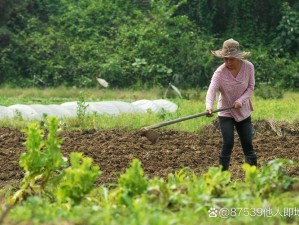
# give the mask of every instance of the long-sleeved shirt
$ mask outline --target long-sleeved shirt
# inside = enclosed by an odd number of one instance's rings
[[[224,111],[218,113],[219,116],[232,117],[238,122],[243,120],[250,116],[251,112],[253,108],[250,98],[254,90],[255,83],[254,68],[253,64],[246,60],[242,60],[242,65],[240,71],[235,78],[224,64],[223,64],[217,68],[212,77],[211,82],[208,89],[206,97],[206,108],[211,108],[212,110],[217,91],[220,91],[219,99],[217,104],[218,108],[226,106],[232,106],[235,102],[240,103],[242,107],[239,109],[232,109]]]

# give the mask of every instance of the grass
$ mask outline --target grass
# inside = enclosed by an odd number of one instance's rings
[[[139,90],[99,89],[100,88],[89,89],[67,88],[65,87],[41,89],[32,88],[26,89],[14,89],[3,86],[0,90],[0,105],[5,106],[16,104],[60,104],[64,102],[77,101],[83,95],[86,102],[92,102],[110,100],[116,100],[130,102],[142,99],[150,99],[148,100],[160,99],[164,97],[165,91],[159,88],[141,91]],[[190,90],[186,91],[182,91],[183,96],[189,97],[182,99],[174,95],[168,96],[170,100],[178,105],[178,110],[173,113],[164,112],[158,113],[134,114],[121,114],[120,116],[102,115],[93,114],[86,116],[84,120],[79,120],[76,118],[65,118],[60,121],[64,123],[71,129],[109,129],[118,128],[132,130],[136,130],[142,127],[202,112],[205,110],[205,90]],[[286,92],[283,98],[279,99],[263,99],[256,96],[252,98],[254,109],[252,115],[253,121],[258,120],[265,120],[272,119],[280,121],[299,122],[299,109],[298,105],[299,97],[299,93],[293,92]],[[206,125],[212,122],[217,117],[208,118],[203,116],[198,118],[170,125],[159,129],[172,129],[182,131],[199,132]],[[25,120],[20,116],[13,119],[4,119],[0,120],[0,127],[10,127],[19,129],[27,127],[29,121]]]
[[[160,89],[153,89],[149,91],[135,90],[106,89],[100,88],[85,89],[83,88],[67,88],[67,87],[49,88],[42,89],[32,88],[18,89],[6,87],[0,87],[0,98],[2,106],[6,106],[14,104],[58,104],[69,101],[77,101],[81,94],[86,95],[86,100],[91,101],[97,101],[110,100],[121,99],[125,101],[132,101],[142,99],[154,99],[161,98],[162,93]]]
[[[255,110],[252,114],[255,120],[273,119],[276,120],[285,120],[291,122],[297,121],[299,118],[299,109],[298,105],[299,97],[299,93],[291,92],[287,92],[282,99],[268,99],[254,98],[253,101],[254,106]]]

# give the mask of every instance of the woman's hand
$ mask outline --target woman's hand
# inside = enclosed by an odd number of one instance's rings
[[[233,104],[233,105],[235,109],[240,109],[242,106],[240,103],[236,102]]]
[[[213,115],[212,109],[211,108],[207,108],[206,111],[207,115],[205,116],[209,117],[212,117]]]

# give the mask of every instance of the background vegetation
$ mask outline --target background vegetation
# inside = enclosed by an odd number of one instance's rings
[[[223,40],[233,37],[240,42],[242,49],[254,53],[250,60],[255,64],[256,70],[257,85],[265,83],[272,86],[293,89],[299,86],[299,55],[297,50],[299,46],[299,3],[294,0],[229,0],[225,1],[189,0],[53,0],[0,0],[0,84],[15,87],[53,87],[58,86],[95,87],[97,76],[107,80],[111,87],[140,89],[158,86],[166,87],[170,81],[180,88],[195,88],[207,86],[213,71],[222,61],[210,55],[210,50],[221,48]]]
[[[64,129],[111,129],[118,128],[130,130],[138,130],[142,127],[161,122],[206,111],[205,110],[205,91],[200,91],[193,89],[183,90],[182,95],[189,98],[179,98],[174,91],[158,88],[147,90],[126,90],[96,89],[68,88],[64,87],[39,89],[33,88],[20,89],[4,87],[0,89],[0,99],[1,105],[6,106],[17,104],[43,104],[48,105],[74,101],[78,103],[78,110],[81,114],[74,118],[62,118],[60,121]],[[286,121],[298,127],[299,121],[299,110],[298,105],[299,97],[299,93],[293,92],[283,92],[283,98],[279,97],[275,98],[274,94],[268,91],[266,93],[271,95],[273,98],[264,97],[264,92],[260,95],[260,89],[257,89],[252,99],[254,107],[252,117],[254,121],[265,120]],[[173,113],[162,111],[158,113],[149,112],[144,114],[135,113],[125,114],[121,114],[117,116],[101,114],[87,114],[85,106],[88,106],[88,102],[106,101],[118,99],[125,102],[131,102],[142,99],[147,99],[152,100],[164,98],[165,97],[178,105],[177,111]],[[168,126],[160,129],[172,129],[181,131],[196,132],[200,132],[208,124],[215,120],[216,116],[214,118],[206,117],[190,120]],[[20,115],[13,118],[2,118],[0,121],[0,127],[10,127],[22,129],[28,126],[29,121]]]

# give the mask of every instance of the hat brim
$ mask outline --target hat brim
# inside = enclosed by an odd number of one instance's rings
[[[249,52],[242,52],[232,53],[228,53],[224,54],[222,50],[218,50],[214,51],[211,51],[212,54],[217,57],[222,58],[232,57],[235,58],[242,59],[251,55],[251,53]]]

